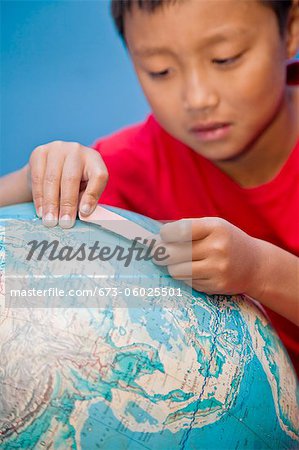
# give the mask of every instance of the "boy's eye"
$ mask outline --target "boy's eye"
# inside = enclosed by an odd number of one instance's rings
[[[149,76],[152,78],[162,78],[168,75],[170,70],[166,69],[165,70],[157,72],[149,72]]]
[[[235,62],[240,58],[242,54],[239,54],[232,57],[220,59],[221,58],[216,58],[212,60],[212,63],[217,65],[224,66],[229,65]]]

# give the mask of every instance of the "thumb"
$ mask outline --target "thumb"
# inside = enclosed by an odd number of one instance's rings
[[[84,179],[87,180],[87,184],[82,196],[79,202],[79,210],[82,215],[87,216],[91,214],[95,208],[100,197],[107,183],[108,179],[108,172],[106,167],[99,153],[92,149],[88,148],[86,151],[84,173]]]
[[[164,242],[183,242],[203,239],[207,237],[211,232],[217,221],[217,218],[204,217],[204,218],[187,219],[183,219],[176,221],[168,223],[162,226],[160,230],[160,236]]]
[[[107,183],[108,177],[108,173],[104,171],[99,173],[91,175],[91,176],[87,183],[86,189],[80,193],[79,202],[79,209],[81,214],[85,216],[89,215],[93,212],[104,189]]]
[[[162,240],[169,243],[174,242],[183,242],[192,240],[192,219],[182,219],[176,221],[167,223],[162,226],[160,230],[160,235]]]

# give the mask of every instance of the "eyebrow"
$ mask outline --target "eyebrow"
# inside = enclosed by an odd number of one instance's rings
[[[138,49],[132,51],[133,54],[137,56],[142,56],[146,57],[158,55],[162,54],[169,55],[174,55],[174,52],[173,52],[169,49],[165,47],[157,47],[145,48],[142,47]]]
[[[201,47],[206,46],[211,46],[216,44],[220,42],[226,42],[231,41],[232,38],[239,36],[245,36],[249,35],[248,31],[247,29],[239,28],[239,29],[227,32],[219,31],[219,32],[205,38],[204,39],[205,43],[201,45]],[[148,57],[158,55],[169,55],[173,56],[176,54],[168,48],[164,47],[140,47],[140,48],[133,50],[132,53],[137,56],[144,57]]]
[[[212,45],[216,43],[224,41],[224,42],[229,41],[234,37],[247,36],[250,34],[249,30],[244,28],[238,28],[238,29],[227,31],[220,31],[211,36],[206,37],[206,45]]]

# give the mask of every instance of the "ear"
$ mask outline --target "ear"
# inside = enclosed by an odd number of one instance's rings
[[[291,59],[295,57],[299,50],[299,0],[294,0],[290,10],[288,18],[287,29],[287,47],[288,57]]]

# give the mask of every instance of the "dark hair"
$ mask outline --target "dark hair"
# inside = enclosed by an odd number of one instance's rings
[[[124,20],[125,14],[131,10],[133,6],[137,7],[142,10],[149,12],[154,12],[158,8],[166,4],[174,3],[181,0],[111,0],[111,11],[114,22],[119,33],[123,40],[125,41],[124,30]],[[277,17],[279,28],[280,33],[283,37],[287,20],[288,14],[292,4],[292,0],[259,0],[274,11]]]

